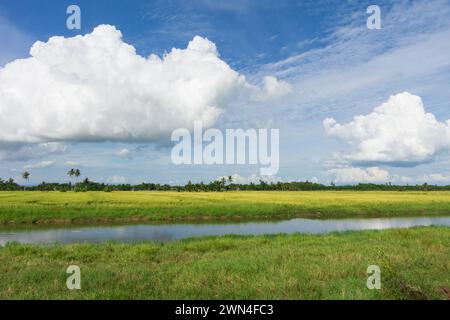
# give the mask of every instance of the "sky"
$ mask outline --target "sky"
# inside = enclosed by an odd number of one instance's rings
[[[236,182],[307,180],[327,184],[385,183],[406,184],[450,184],[450,1],[290,1],[214,0],[116,1],[0,0],[0,178],[13,178],[20,183],[67,182],[69,168],[79,168],[83,176],[99,182],[130,183],[151,182],[177,184],[214,180],[232,174]],[[224,133],[228,129],[279,129],[279,170],[272,176],[261,175],[261,164],[175,164],[171,156],[174,145],[170,136],[176,129],[185,128],[192,133],[194,121],[202,121],[205,128],[214,128]],[[67,26],[67,6],[77,4],[81,11],[81,28],[70,30]],[[369,4],[380,7],[381,29],[369,29],[366,22],[372,13],[366,11]],[[31,173],[30,181],[22,181],[21,174],[25,169]]]

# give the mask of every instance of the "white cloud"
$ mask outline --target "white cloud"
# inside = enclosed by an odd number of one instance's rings
[[[353,167],[343,168],[329,170],[328,173],[335,176],[334,182],[341,184],[368,183],[385,183],[393,179],[392,178],[389,172],[385,170],[381,169],[377,167],[372,167],[364,169]]]
[[[78,162],[72,161],[66,161],[65,164],[67,166],[78,166],[79,164]]]
[[[418,182],[419,181],[423,183],[427,182],[428,183],[447,184],[449,184],[450,182],[450,174],[434,173],[429,174],[423,175],[418,178]]]
[[[124,148],[119,150],[116,152],[116,154],[119,158],[126,159],[130,159],[132,158],[131,153],[128,148]]]
[[[40,169],[49,167],[53,165],[54,165],[54,161],[45,160],[47,161],[43,161],[33,164],[24,166],[24,169]]]
[[[324,46],[293,55],[283,60],[265,66],[263,72],[269,72],[277,76],[299,79],[303,88],[302,95],[311,91],[309,97],[319,98],[324,95],[334,98],[340,93],[344,95],[352,94],[358,91],[368,95],[363,90],[369,88],[389,87],[393,82],[397,83],[418,75],[422,77],[444,71],[450,64],[450,60],[446,52],[449,47],[449,43],[444,41],[450,34],[450,24],[447,18],[450,13],[450,7],[447,0],[403,2],[386,7],[383,11],[382,26],[381,32],[369,32],[365,23],[368,16],[364,10],[360,10],[360,5],[354,3],[355,7],[345,10],[354,12],[355,16],[345,14],[335,29],[330,29],[329,35],[321,36],[317,43]],[[434,58],[429,59],[430,55]]]
[[[250,98],[254,101],[263,101],[272,100],[284,96],[292,91],[292,87],[287,81],[279,80],[273,76],[264,76],[262,86],[261,88],[253,86],[253,93]]]
[[[319,182],[320,184],[320,180],[316,177],[312,177],[314,178],[311,178],[310,182],[318,184]]]
[[[381,97],[406,90],[418,93],[425,98],[430,109],[436,114],[446,114],[448,107],[444,102],[449,99],[448,88],[450,81],[450,54],[450,42],[446,40],[450,38],[450,6],[448,1],[431,1],[402,2],[383,7],[382,30],[370,33],[365,24],[368,15],[354,2],[351,9],[345,10],[346,14],[334,22],[339,21],[336,28],[330,30],[331,34],[320,37],[313,49],[293,55],[284,60],[263,66],[258,74],[271,74],[290,82],[293,86],[293,92],[289,95],[287,103],[276,107],[280,114],[290,113],[291,121],[284,121],[284,127],[291,126],[299,127],[299,123],[306,124],[328,116],[339,117],[356,114],[360,112],[367,113],[370,108],[379,103]],[[268,110],[258,111],[265,115]],[[352,11],[356,16],[347,14]]]
[[[114,184],[122,184],[127,183],[128,180],[125,177],[121,176],[113,175],[115,176],[112,176],[107,179],[107,183]]]
[[[251,174],[250,176],[245,177],[236,173],[232,175],[231,174],[233,183],[240,184],[251,184],[249,183],[259,184],[261,180],[262,181],[269,183],[275,183],[279,181],[283,181],[279,177],[275,176],[259,176],[255,174]],[[224,178],[228,181],[228,176],[224,176],[217,178],[217,180]]]
[[[0,69],[0,142],[29,143],[56,141],[153,141],[170,134],[173,129],[181,127],[192,128],[194,120],[202,120],[206,127],[214,124],[234,89],[246,80],[219,58],[215,44],[205,38],[196,36],[185,49],[173,49],[161,58],[155,55],[145,58],[137,55],[134,48],[122,41],[122,34],[112,26],[100,25],[90,34],[68,38],[57,36],[51,38],[46,42],[36,42],[30,50],[31,57],[15,61]]]
[[[438,152],[450,149],[450,119],[445,123],[439,122],[432,113],[426,113],[421,97],[404,92],[390,97],[388,101],[375,108],[373,112],[367,115],[354,116],[353,121],[346,124],[339,124],[332,118],[325,119],[323,124],[328,135],[338,137],[346,142],[356,146],[356,151],[342,157],[346,160],[353,162],[374,162],[390,164],[416,164],[431,160]]]
[[[207,39],[196,35],[185,49],[173,49],[162,57],[152,54],[147,58],[137,55],[134,47],[122,41],[122,34],[112,25],[99,25],[90,34],[68,38],[58,36],[52,37],[46,42],[37,41],[30,50],[31,57],[13,61],[0,70],[0,144],[35,143],[66,141],[143,141],[150,142],[168,140],[173,129],[182,128],[192,129],[194,121],[201,120],[206,128],[212,126],[226,107],[233,94],[242,91],[246,100],[257,92],[259,100],[276,98],[290,91],[290,85],[271,76],[263,78],[263,88],[249,84],[242,76],[221,59],[215,44]]]

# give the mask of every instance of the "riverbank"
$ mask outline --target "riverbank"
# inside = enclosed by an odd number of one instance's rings
[[[0,249],[0,299],[332,299],[449,299],[450,289],[450,246],[450,228],[442,227],[421,228],[355,232],[324,235],[289,235],[237,237],[227,236],[187,240],[164,244],[151,243],[133,244],[108,243],[104,244],[81,244],[46,246],[10,244]],[[81,290],[67,290],[66,285],[66,268],[70,265],[78,265],[81,270]],[[370,290],[366,288],[367,266],[376,264],[381,268],[381,290]]]
[[[181,221],[219,219],[234,220],[291,218],[295,217],[314,218],[365,217],[422,216],[450,215],[450,192],[393,192],[381,191],[375,192],[367,191],[293,191],[244,191],[239,192],[215,192],[193,193],[169,192],[0,192],[0,224],[51,224],[129,222],[136,221]]]

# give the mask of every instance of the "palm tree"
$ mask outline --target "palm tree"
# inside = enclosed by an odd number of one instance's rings
[[[226,188],[225,184],[226,186],[226,181],[225,177],[222,177],[219,181],[219,191],[223,191],[221,190]]]
[[[66,173],[71,177],[75,174],[75,170],[73,168],[71,169]]]
[[[74,168],[70,169],[67,173],[71,179],[74,175],[77,179],[81,174],[81,173],[79,169],[72,169]]]
[[[73,177],[75,172],[73,168],[71,169],[66,173],[69,175],[70,179]],[[72,191],[72,181],[70,181],[70,188]]]
[[[79,169],[75,169],[74,174],[76,178],[76,181],[77,179],[81,174],[80,170]]]
[[[31,174],[27,171],[26,171],[22,173],[22,178],[25,180],[29,180],[29,178]],[[24,192],[26,188],[26,187],[24,184]]]

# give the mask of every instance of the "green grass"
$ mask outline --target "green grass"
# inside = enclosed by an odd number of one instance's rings
[[[324,235],[284,235],[247,237],[225,236],[182,241],[165,244],[146,243],[138,244],[121,244],[117,243],[41,246],[10,244],[0,249],[0,299],[219,299],[448,299],[450,291],[450,228],[440,227],[419,228],[356,232]],[[366,288],[367,266],[374,264],[381,266],[382,290],[370,290]],[[81,268],[81,290],[70,291],[66,287],[66,267],[74,264]]]
[[[450,192],[368,192],[342,191],[292,192],[282,191],[254,192],[243,192],[200,193],[154,192],[90,192],[82,193],[66,192],[0,192],[0,224],[13,223],[70,223],[79,222],[142,221],[196,220],[217,218],[224,219],[241,219],[303,217],[328,218],[357,216],[372,217],[418,215],[450,215]]]

